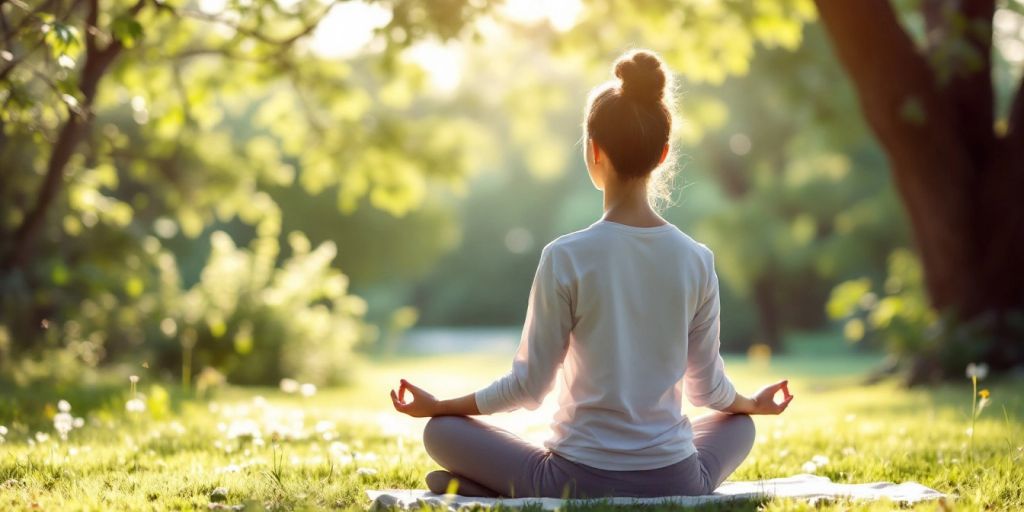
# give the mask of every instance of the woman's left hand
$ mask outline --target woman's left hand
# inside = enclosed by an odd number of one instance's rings
[[[430,393],[410,383],[406,379],[401,379],[398,392],[391,390],[391,396],[395,410],[413,417],[431,417],[439,414],[439,401]],[[412,396],[412,401],[405,401],[405,393],[407,389]]]

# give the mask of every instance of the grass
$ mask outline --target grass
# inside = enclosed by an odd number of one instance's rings
[[[0,449],[0,510],[205,510],[228,507],[253,509],[362,509],[368,505],[364,490],[385,487],[423,488],[422,476],[435,467],[418,441],[423,422],[391,412],[387,391],[403,376],[444,397],[482,387],[506,369],[511,354],[479,353],[380,360],[355,370],[357,386],[321,391],[311,398],[285,394],[276,389],[225,388],[209,401],[190,400],[172,394],[164,401],[153,399],[161,394],[143,379],[139,389],[150,397],[150,409],[135,418],[123,411],[129,383],[115,396],[90,389],[64,389],[60,396],[40,390],[6,390],[0,402],[0,424],[10,429]],[[829,458],[816,472],[839,482],[900,481],[913,480],[957,497],[946,504],[924,503],[914,509],[1024,510],[1024,401],[1020,381],[983,381],[980,386],[990,390],[992,404],[978,419],[971,453],[966,430],[970,425],[970,381],[928,390],[906,390],[887,383],[865,387],[857,385],[858,375],[878,360],[873,356],[834,351],[802,350],[767,363],[727,357],[729,371],[739,388],[750,390],[774,378],[789,377],[796,399],[784,416],[757,418],[758,435],[752,454],[732,478],[753,479],[795,474],[817,454]],[[849,509],[890,510],[893,503],[852,504],[842,501],[815,506],[794,500],[737,503],[710,510],[844,510]],[[550,404],[539,410],[495,416],[493,420],[536,441],[544,439]],[[85,413],[87,423],[60,442],[50,419],[61,396],[71,402],[73,415]],[[49,435],[49,441],[35,442],[36,431]]]

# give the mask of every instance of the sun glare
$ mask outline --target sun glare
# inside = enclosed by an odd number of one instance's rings
[[[372,41],[375,30],[388,24],[391,19],[391,11],[385,7],[360,1],[351,1],[335,5],[321,21],[313,34],[310,47],[313,52],[326,58],[342,58],[356,56]]]
[[[582,0],[508,0],[503,5],[502,12],[506,17],[514,21],[529,24],[547,22],[556,30],[563,32],[572,28],[577,22],[583,10]]]
[[[441,93],[449,93],[455,90],[461,82],[464,59],[464,50],[461,44],[453,42],[442,43],[430,40],[417,43],[410,47],[406,55],[409,61],[419,66],[427,72],[432,87]]]

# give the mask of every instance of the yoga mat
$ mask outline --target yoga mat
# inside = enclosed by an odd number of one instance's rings
[[[754,499],[778,497],[799,499],[811,502],[834,499],[873,500],[885,499],[908,504],[943,498],[944,494],[915,482],[894,483],[884,482],[851,484],[835,483],[826,477],[809,474],[801,474],[788,477],[753,481],[726,481],[712,495],[696,496],[675,496],[640,498],[632,497],[616,497],[592,499],[520,498],[509,499],[500,498],[467,497],[455,495],[438,495],[426,490],[395,489],[367,490],[367,496],[373,501],[369,508],[373,511],[395,508],[411,510],[417,509],[426,504],[456,510],[461,507],[477,505],[492,506],[499,503],[507,507],[522,507],[528,504],[540,504],[545,510],[556,510],[568,504],[607,503],[622,505],[671,503],[690,506],[741,499]]]

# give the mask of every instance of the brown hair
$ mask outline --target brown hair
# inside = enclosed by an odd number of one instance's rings
[[[628,179],[646,179],[658,167],[665,145],[669,143],[672,126],[672,113],[666,92],[670,89],[670,77],[659,57],[652,52],[645,50],[635,50],[623,54],[614,64],[614,75],[619,79],[595,87],[592,91],[588,102],[585,123],[585,136],[591,138],[606,153],[619,176]],[[665,190],[651,190],[656,199],[665,199]],[[668,183],[655,184],[654,189],[666,188]],[[669,165],[665,165],[662,174],[670,174]]]

